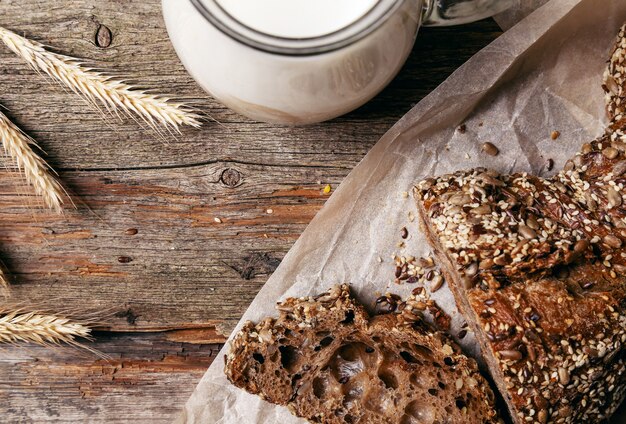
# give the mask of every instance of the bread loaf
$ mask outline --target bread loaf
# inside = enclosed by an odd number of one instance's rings
[[[476,332],[493,378],[506,401],[516,423],[595,423],[607,420],[625,398],[626,368],[624,362],[626,335],[626,174],[626,140],[624,56],[626,48],[625,32],[622,27],[608,66],[604,81],[610,125],[604,135],[587,145],[555,177],[547,179],[525,174],[502,175],[485,169],[476,169],[424,180],[415,189],[421,223],[441,265],[461,310]]]
[[[430,423],[497,423],[498,419],[494,406],[494,396],[488,384],[479,373],[475,361],[464,356],[458,347],[445,336],[433,330],[413,313],[393,313],[370,318],[362,306],[350,298],[348,286],[342,285],[314,298],[291,298],[277,305],[280,318],[268,318],[258,324],[247,323],[234,339],[226,359],[225,373],[233,384],[278,405],[285,405],[296,415],[318,423],[390,423],[407,424]]]

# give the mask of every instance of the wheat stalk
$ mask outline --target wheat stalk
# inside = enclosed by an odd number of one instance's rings
[[[32,150],[31,146],[36,146],[35,141],[24,133],[0,111],[0,141],[5,152],[15,163],[17,167],[24,175],[26,180],[34,189],[36,194],[41,196],[46,206],[60,213],[62,209],[64,191],[61,185],[53,175],[49,167],[45,161]]]
[[[58,316],[36,311],[32,312],[24,311],[20,309],[14,310],[6,310],[0,310],[0,343],[16,344],[21,343],[33,343],[44,346],[67,344],[77,346],[81,346],[77,339],[91,339],[91,330],[87,324],[76,322],[69,318],[62,316]]]
[[[199,116],[183,103],[177,103],[166,97],[151,94],[141,90],[134,90],[132,86],[87,67],[75,58],[50,52],[41,44],[18,35],[0,26],[0,38],[12,51],[25,60],[34,70],[45,73],[87,100],[90,104],[97,105],[98,101],[110,112],[116,112],[120,110],[130,116],[136,115],[156,130],[156,124],[160,124],[166,128],[172,128],[179,131],[179,125],[188,125],[194,127],[200,127]]]

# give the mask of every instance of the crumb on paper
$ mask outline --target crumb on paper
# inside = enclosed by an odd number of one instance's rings
[[[401,194],[404,199],[408,198],[409,196],[409,195],[408,191],[403,191],[402,194]]]
[[[465,153],[465,159],[467,159],[467,160],[471,159],[470,155],[467,153]]]
[[[555,130],[553,131],[552,131],[551,135],[551,139],[553,140],[557,140],[559,137],[561,133],[559,131]]]
[[[323,192],[325,194],[329,194],[332,190],[332,188],[330,184],[328,184],[324,187]]]
[[[465,133],[467,128],[466,124],[461,124],[457,129],[457,130],[460,134],[464,134]]]

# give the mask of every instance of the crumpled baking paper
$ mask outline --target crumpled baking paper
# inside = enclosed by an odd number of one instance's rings
[[[416,222],[408,217],[416,211],[413,199],[404,195],[423,177],[484,165],[502,172],[526,171],[547,176],[546,161],[553,158],[555,169],[560,169],[582,144],[600,135],[606,124],[601,78],[611,46],[620,26],[626,19],[626,0],[551,0],[524,19],[467,62],[393,126],[378,142],[329,199],[259,293],[239,324],[273,314],[276,301],[285,297],[317,294],[340,282],[350,283],[358,299],[371,307],[379,294],[389,291],[405,296],[416,286],[394,284],[393,254],[423,256],[430,252]],[[229,349],[227,344],[207,372],[188,401],[178,422],[236,424],[276,423],[287,424],[304,422],[290,414],[286,408],[272,405],[229,384],[223,373],[223,354]],[[453,319],[451,334],[456,335],[463,322],[446,285],[432,296]],[[499,148],[500,154],[493,158],[480,151],[484,142],[491,142]],[[470,334],[461,341],[467,352],[476,354],[475,340]],[[410,230],[404,248],[398,247],[402,226]],[[515,17],[504,15],[498,18],[510,26]],[[550,138],[554,130],[562,133],[556,141]],[[456,129],[465,123],[465,133]]]

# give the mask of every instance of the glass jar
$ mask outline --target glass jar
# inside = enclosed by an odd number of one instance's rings
[[[224,0],[162,0],[163,12],[169,36],[185,68],[206,91],[232,109],[255,120],[293,125],[320,122],[342,115],[364,104],[382,90],[397,74],[411,51],[420,25],[452,25],[485,18],[508,8],[516,0]]]

